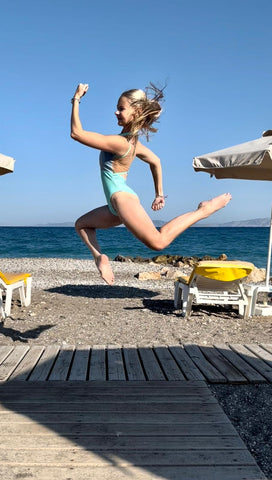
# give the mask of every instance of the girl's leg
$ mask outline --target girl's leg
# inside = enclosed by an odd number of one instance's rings
[[[231,194],[224,194],[207,201],[201,202],[196,210],[177,217],[167,223],[158,231],[149,217],[141,205],[138,198],[134,195],[124,192],[117,192],[112,198],[112,203],[118,214],[122,222],[134,235],[148,247],[154,250],[161,250],[165,248],[180,234],[198,221],[208,217],[218,210],[226,206],[231,198]]]
[[[101,250],[97,240],[96,233],[96,228],[104,229],[120,225],[121,223],[120,219],[109,211],[108,206],[104,206],[93,210],[82,216],[75,222],[75,228],[78,234],[92,253],[97,267],[103,279],[110,285],[112,285],[114,281],[114,275],[111,268],[108,257],[104,254],[101,253]]]

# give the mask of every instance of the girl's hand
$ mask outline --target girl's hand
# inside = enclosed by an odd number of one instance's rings
[[[80,83],[78,86],[74,95],[74,97],[80,98],[84,96],[88,90],[89,89],[89,85],[88,84],[84,84]]]
[[[157,211],[163,208],[165,204],[165,197],[163,196],[156,196],[156,197],[153,202],[151,208],[155,211]]]

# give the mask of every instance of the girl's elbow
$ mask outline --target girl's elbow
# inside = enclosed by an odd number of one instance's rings
[[[72,130],[71,129],[70,136],[73,140],[79,141],[79,135],[76,131]]]

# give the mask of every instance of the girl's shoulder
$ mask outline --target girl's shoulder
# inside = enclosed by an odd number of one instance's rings
[[[151,150],[147,147],[144,145],[138,140],[136,144],[136,154],[137,156],[144,155],[148,155],[146,154],[151,153]]]

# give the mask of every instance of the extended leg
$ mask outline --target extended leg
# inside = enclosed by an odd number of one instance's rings
[[[122,222],[135,236],[147,246],[154,250],[161,250],[165,248],[178,236],[184,231],[197,222],[208,217],[218,210],[226,206],[231,198],[231,194],[223,194],[209,201],[201,202],[196,210],[179,216],[167,223],[158,231],[149,217],[141,205],[138,198],[134,195],[123,192],[117,192],[112,198],[112,202]]]
[[[104,229],[120,225],[121,222],[119,218],[110,212],[107,206],[103,206],[93,210],[82,216],[76,221],[75,227],[78,234],[92,253],[97,267],[103,279],[110,285],[112,285],[114,281],[114,275],[111,268],[108,257],[102,253],[96,237],[96,228]]]

